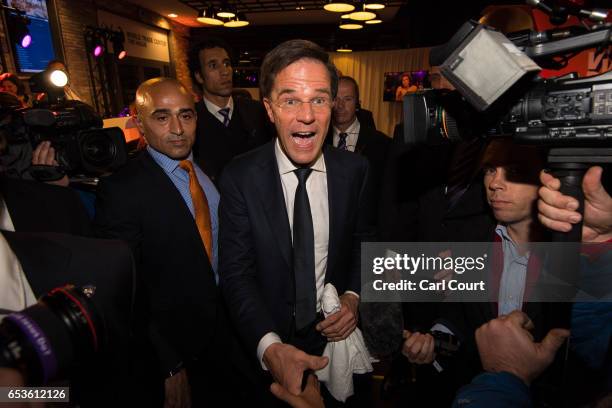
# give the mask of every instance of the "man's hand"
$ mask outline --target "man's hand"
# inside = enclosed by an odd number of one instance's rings
[[[264,363],[273,376],[274,380],[295,396],[301,394],[301,384],[304,371],[310,369],[314,371],[320,370],[328,364],[328,358],[310,355],[289,344],[277,343],[273,343],[265,350],[263,358]]]
[[[403,334],[404,342],[402,348],[402,354],[407,357],[411,363],[422,364],[429,364],[433,362],[435,358],[434,339],[431,334],[424,334],[417,332],[412,333],[404,329]]]
[[[508,315],[502,316],[486,323],[476,330],[475,336],[483,368],[487,371],[494,372],[508,372],[514,374],[528,385],[543,372],[553,360],[556,352],[570,334],[568,330],[560,329],[552,329],[541,343],[534,343],[532,335],[527,331],[533,329],[533,324],[527,315],[519,311],[514,311]]]
[[[43,141],[35,148],[32,154],[32,165],[42,165],[58,167],[59,165],[55,157],[56,151],[51,145],[51,141]],[[65,187],[69,186],[69,179],[65,174],[61,179],[47,182],[48,184],[52,184]]]
[[[330,341],[334,342],[346,339],[355,329],[357,325],[358,315],[358,307],[359,301],[358,297],[350,293],[340,296],[341,309],[337,312],[329,316],[324,320],[317,324],[316,329],[322,333]]]
[[[187,376],[186,370],[182,369],[181,371],[165,380],[165,395],[164,408],[187,408],[191,407],[191,398],[190,387]]]
[[[270,389],[273,395],[282,400],[294,408],[324,408],[325,406],[320,391],[320,385],[315,375],[310,375],[307,381],[307,385],[303,392],[296,396],[291,393],[279,384],[275,383],[271,384]]]
[[[604,242],[612,239],[612,199],[601,183],[602,167],[595,166],[588,169],[584,176],[582,186],[585,198],[584,209],[584,220],[582,234],[583,242]],[[570,231],[571,225],[580,222],[581,216],[577,211],[578,201],[574,198],[563,194],[559,191],[561,184],[560,180],[545,172],[541,172],[540,179],[543,185],[539,191],[538,207],[539,211],[538,217],[541,223],[552,230],[563,232]]]

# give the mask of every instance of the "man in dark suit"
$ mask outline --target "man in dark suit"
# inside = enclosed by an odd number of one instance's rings
[[[197,400],[200,396],[212,404],[219,403],[227,364],[220,361],[224,357],[225,343],[223,332],[225,325],[216,283],[217,247],[217,210],[219,194],[211,181],[192,160],[192,146],[195,138],[196,114],[192,96],[178,81],[168,78],[155,78],[142,83],[136,93],[137,125],[148,143],[146,151],[113,175],[101,181],[98,190],[97,208],[94,226],[99,236],[123,239],[130,244],[147,297],[151,316],[151,340],[155,349],[160,379],[164,378],[166,406],[189,406],[193,391],[194,405],[205,403]]]
[[[373,186],[372,192],[376,203],[380,200],[379,193],[390,144],[390,139],[381,132],[370,126],[364,125],[357,117],[357,107],[359,103],[359,87],[355,80],[348,76],[339,77],[338,90],[333,110],[332,125],[325,141],[342,150],[346,150],[358,153],[366,157],[369,161],[372,174]]]
[[[194,45],[189,52],[189,68],[195,83],[200,84],[202,91],[202,100],[195,105],[198,115],[196,139],[194,154],[197,162],[208,176],[216,183],[225,165],[234,157],[264,144],[272,138],[273,133],[261,102],[243,98],[232,98],[233,85],[232,76],[231,50],[228,45],[219,39],[210,38],[205,41]]]
[[[431,329],[451,330],[463,341],[462,347],[451,367],[458,386],[468,382],[481,368],[474,337],[474,331],[483,324],[499,316],[506,315],[515,310],[524,310],[535,323],[534,338],[540,341],[550,329],[557,327],[567,327],[569,318],[569,304],[529,302],[529,288],[535,281],[541,266],[541,262],[529,242],[546,241],[548,237],[545,230],[537,220],[535,203],[537,199],[539,186],[538,175],[545,163],[543,151],[534,146],[520,146],[508,138],[493,139],[489,142],[479,163],[484,175],[481,189],[473,189],[483,193],[495,223],[489,225],[485,222],[479,225],[476,217],[464,217],[458,224],[460,229],[447,237],[447,241],[473,239],[499,243],[493,248],[490,266],[490,281],[497,289],[490,289],[496,296],[496,303],[443,303],[438,311],[445,321],[452,323],[444,328],[437,324]],[[429,333],[406,332],[403,351],[410,361],[418,364],[434,362],[433,337]],[[460,205],[461,200],[470,200],[468,189],[455,205]],[[439,234],[443,229],[432,226]],[[455,390],[451,390],[447,397],[451,398]]]
[[[322,368],[328,361],[320,356],[327,342],[345,339],[356,327],[360,287],[360,243],[372,237],[368,184],[369,165],[362,157],[324,145],[337,86],[337,73],[324,50],[309,41],[294,40],[283,43],[270,52],[262,62],[260,86],[266,110],[277,131],[278,139],[234,160],[226,169],[220,183],[220,271],[221,285],[234,322],[248,350],[275,379],[295,394],[299,393],[304,370]],[[321,319],[321,296],[325,283],[332,283],[340,294],[341,310],[325,319]]]

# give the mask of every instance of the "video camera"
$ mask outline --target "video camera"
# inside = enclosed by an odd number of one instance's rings
[[[17,369],[24,377],[28,385],[43,385],[55,380],[66,379],[69,373],[80,364],[86,364],[105,346],[105,333],[103,320],[96,309],[91,299],[94,295],[95,287],[90,286],[79,288],[68,285],[54,289],[40,299],[38,303],[23,310],[6,316],[0,324],[0,367]]]
[[[65,174],[72,175],[83,174],[89,176],[98,176],[115,170],[127,162],[127,150],[123,133],[119,128],[115,127],[103,129],[101,119],[90,106],[78,101],[66,101],[58,105],[52,105],[46,108],[22,108],[3,103],[0,113],[0,134],[6,140],[8,147],[4,157],[0,157],[9,175],[23,177],[26,172],[41,181],[49,181],[59,179]],[[56,157],[59,167],[47,166],[31,166],[32,152],[41,141],[49,140],[56,151]]]
[[[510,40],[491,28],[471,21],[464,25],[448,44],[431,51],[430,60],[431,65],[441,65],[441,72],[459,91],[431,90],[407,95],[404,105],[405,140],[414,142],[423,141],[433,137],[461,140],[485,136],[512,136],[522,143],[534,143],[552,146],[599,146],[612,145],[612,72],[586,78],[565,77],[549,79],[536,78],[531,74],[540,68],[527,57],[547,58],[551,55],[543,47],[537,48],[523,47],[529,54],[522,51]],[[578,34],[565,44],[572,48],[560,47],[553,42],[550,48],[565,52],[591,46],[593,41],[585,42],[579,38],[590,34]],[[595,40],[612,36],[612,26],[604,25],[597,28]],[[492,54],[491,60],[481,59],[473,61],[469,58]]]
[[[596,47],[609,47],[612,43],[612,23],[603,23],[608,13],[546,6],[542,1],[527,1],[549,13],[552,22],[562,23],[569,13],[596,21],[596,25],[555,29],[542,32],[522,32],[505,35],[491,28],[473,21],[466,22],[447,44],[431,49],[430,64],[440,66],[441,72],[458,91],[432,90],[406,95],[404,101],[404,141],[408,143],[429,142],[446,138],[452,141],[468,140],[478,137],[511,136],[519,143],[542,145],[549,148],[548,166],[562,182],[561,192],[575,196],[582,204],[582,178],[589,165],[612,162],[612,71],[588,78],[578,78],[574,75],[545,79],[539,77],[540,66],[558,67],[558,59],[585,49]],[[553,233],[553,241],[580,242],[582,225],[575,224],[570,233]]]

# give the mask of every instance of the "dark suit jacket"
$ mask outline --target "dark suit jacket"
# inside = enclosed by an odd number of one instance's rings
[[[153,321],[151,335],[160,360],[162,373],[166,373],[182,361],[187,361],[205,348],[215,331],[218,296],[213,271],[191,213],[174,184],[145,150],[142,154],[111,176],[101,180],[98,189],[97,209],[94,227],[98,236],[123,239],[129,244],[134,254],[140,279],[145,289]]]
[[[193,149],[196,162],[209,177],[216,183],[225,165],[234,157],[262,145],[273,138],[274,131],[261,102],[240,98],[234,98],[234,109],[231,120],[227,128],[207,110],[203,100],[196,105],[198,117],[196,142]]]
[[[391,144],[391,140],[382,133],[374,128],[364,125],[360,122],[360,130],[355,148],[355,152],[367,158],[369,162],[371,171],[372,185],[371,191],[375,205],[380,201],[381,186]],[[331,125],[326,139],[326,143],[332,145],[333,143],[333,128]]]
[[[221,196],[220,209],[220,274],[222,289],[234,322],[251,355],[255,354],[260,339],[270,331],[275,332],[286,342],[293,326],[293,306],[295,302],[294,279],[292,265],[292,240],[273,141],[234,160],[226,169],[220,183]],[[324,146],[324,159],[326,164],[329,205],[329,246],[325,281],[333,283],[340,295],[348,289],[360,293],[360,242],[372,240],[373,234],[368,189],[368,164],[366,160],[349,152],[340,151],[330,146]]]
[[[88,361],[78,360],[79,371],[73,380],[77,387],[73,392],[84,406],[115,406],[133,400],[132,382],[128,380],[131,370],[129,359],[134,353],[134,325],[139,319],[135,318],[134,302],[135,278],[132,258],[128,246],[118,241],[91,239],[61,234],[45,233],[25,233],[0,231],[19,260],[30,286],[37,297],[42,296],[54,288],[70,284],[77,286],[92,285],[96,288],[92,301],[96,311],[102,318],[104,323],[98,329],[98,335],[102,345],[100,353]]]
[[[21,232],[50,232],[71,234],[83,236],[88,236],[92,235],[90,222],[85,209],[77,193],[71,189],[34,181],[4,177],[0,177],[0,195],[6,202],[15,230]]]

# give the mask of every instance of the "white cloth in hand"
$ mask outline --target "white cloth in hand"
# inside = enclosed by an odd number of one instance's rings
[[[367,349],[360,329],[356,328],[346,339],[336,342],[328,342],[325,348],[323,355],[329,357],[329,362],[326,367],[316,372],[319,381],[323,382],[332,396],[339,401],[343,402],[354,393],[353,382],[353,374],[364,374],[373,370],[371,362],[374,360],[370,355]],[[327,283],[324,288],[322,296],[322,309],[326,318],[330,315],[339,311],[341,307],[340,300],[336,289],[331,283]]]

